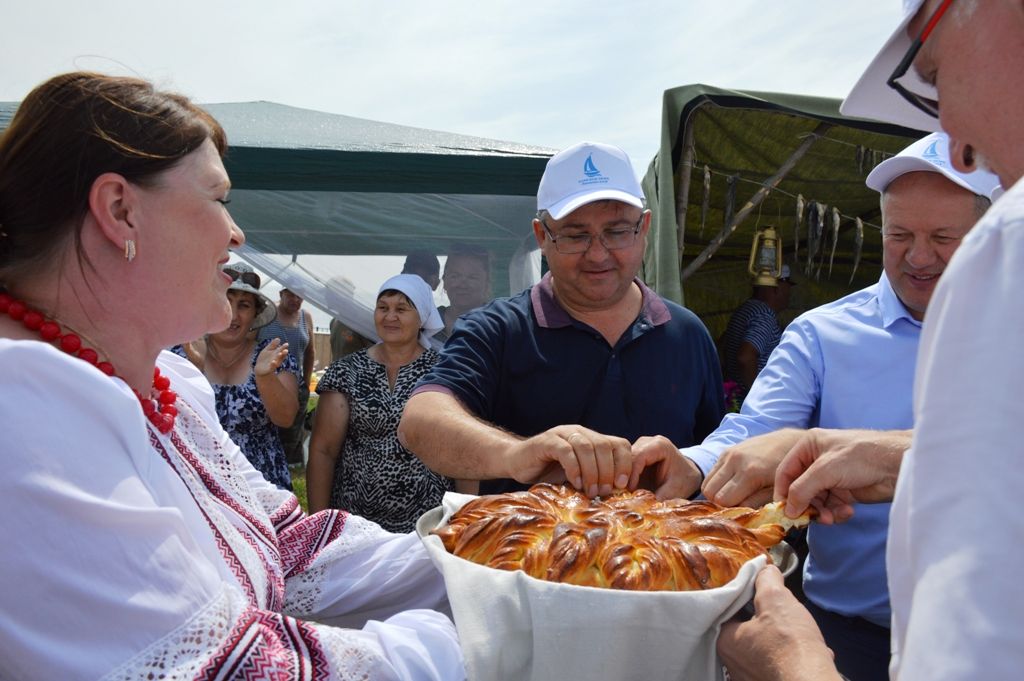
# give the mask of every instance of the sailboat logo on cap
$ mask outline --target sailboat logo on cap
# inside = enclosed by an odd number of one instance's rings
[[[583,167],[584,174],[588,177],[596,177],[602,174],[592,161],[592,156],[588,155]]]
[[[940,140],[935,140],[921,153],[921,158],[930,162],[938,166],[945,166],[946,162],[937,148]]]

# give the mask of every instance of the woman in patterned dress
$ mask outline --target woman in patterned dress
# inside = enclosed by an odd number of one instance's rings
[[[319,400],[311,439],[307,477],[310,512],[338,507],[372,520],[391,532],[407,532],[413,530],[417,518],[424,512],[440,504],[444,492],[455,489],[452,481],[429,470],[417,457],[398,443],[397,428],[403,408],[417,382],[436,362],[439,356],[428,341],[443,325],[435,307],[429,286],[418,275],[404,274],[390,278],[380,288],[374,315],[375,327],[382,341],[377,345],[346,356],[332,363],[318,383]]]
[[[298,409],[296,367],[286,344],[275,338],[258,342],[253,332],[271,322],[276,314],[276,306],[259,291],[260,277],[245,263],[233,263],[222,268],[234,280],[226,292],[232,311],[232,322],[226,329],[193,344],[189,354],[209,380],[214,389],[217,413],[221,424],[249,461],[270,483],[291,491],[291,480],[284,450],[275,426],[291,426]]]
[[[294,495],[271,484],[249,463],[218,422],[211,384],[189,361],[161,349],[226,328],[233,317],[226,293],[232,279],[220,269],[245,239],[226,209],[230,182],[222,161],[228,145],[221,125],[185,97],[157,90],[147,81],[80,72],[56,76],[29,92],[0,138],[0,456],[0,512],[5,528],[0,566],[0,675],[5,679],[413,680],[463,679],[466,675],[453,623],[434,608],[447,608],[443,581],[415,534],[394,535],[357,516],[333,510],[306,517]]]

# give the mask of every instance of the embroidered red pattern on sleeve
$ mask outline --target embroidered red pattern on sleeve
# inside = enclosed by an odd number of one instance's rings
[[[103,681],[133,681],[139,679],[193,679],[197,681],[229,680],[234,681],[311,681],[339,678],[367,681],[376,678],[380,665],[378,652],[361,639],[342,629],[322,627],[247,606],[237,590],[226,587],[222,592],[184,624],[105,677]]]
[[[254,493],[230,463],[212,433],[183,400],[178,420],[168,442],[153,435],[150,442],[185,483],[217,541],[217,547],[238,584],[225,583],[223,591],[179,627],[151,645],[107,676],[109,680],[151,678],[297,681],[336,678],[368,680],[382,672],[380,651],[359,633],[305,622],[277,612],[284,608],[285,576],[302,575],[328,547],[345,552],[347,513],[329,510],[306,518],[294,496],[281,491],[280,496]],[[356,528],[352,538],[360,544],[365,533]],[[201,459],[195,451],[211,452]],[[315,601],[311,593],[302,600]]]

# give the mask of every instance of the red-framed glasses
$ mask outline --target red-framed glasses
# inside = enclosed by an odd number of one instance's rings
[[[908,72],[921,48],[951,4],[953,0],[944,0],[932,15],[918,37],[911,45],[908,51],[887,81],[887,85],[893,88],[908,102],[920,110],[936,118],[939,118],[939,104],[938,100],[909,90],[898,81]]]

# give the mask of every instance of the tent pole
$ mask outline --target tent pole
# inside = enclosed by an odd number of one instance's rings
[[[684,154],[680,165],[683,170],[677,189],[676,204],[677,242],[679,268],[682,269],[685,243],[686,220],[689,201],[689,194],[694,154],[694,144],[693,115],[687,119],[684,137]]]
[[[711,257],[737,228],[742,221],[765,199],[771,190],[778,185],[817,140],[833,127],[831,123],[822,122],[804,140],[773,176],[766,180],[756,192],[736,214],[729,224],[723,226],[722,230],[714,237],[708,245],[683,271],[681,275],[681,281],[685,281]]]

